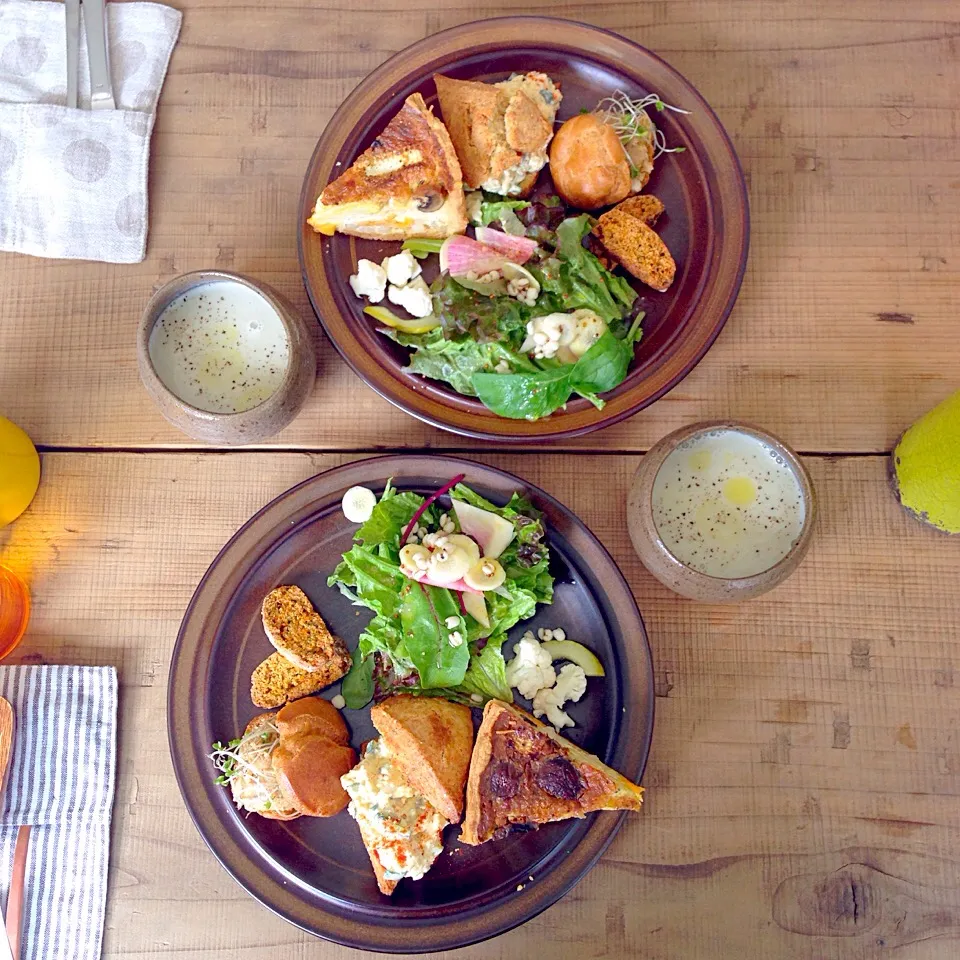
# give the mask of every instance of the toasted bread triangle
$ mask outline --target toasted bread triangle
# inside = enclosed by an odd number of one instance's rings
[[[371,709],[371,719],[401,767],[403,775],[412,788],[421,794],[450,822],[458,823],[463,816],[465,787],[473,740],[473,725],[470,708],[439,698],[399,695],[388,698]]]
[[[515,826],[533,826],[574,817],[581,818],[588,813],[601,810],[638,810],[642,802],[642,789],[592,755],[568,741],[521,709],[494,699],[487,703],[472,755],[466,795],[466,812],[460,837],[462,844],[477,845],[502,834]]]

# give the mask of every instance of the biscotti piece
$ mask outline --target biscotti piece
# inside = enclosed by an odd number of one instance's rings
[[[262,605],[262,619],[265,632],[272,645],[293,664],[303,670],[318,670],[333,662],[347,664],[343,672],[349,669],[350,656],[343,641],[330,632],[321,616],[317,613],[309,599],[298,586],[278,586],[266,596]]]
[[[342,678],[350,668],[350,659],[333,661],[325,668],[306,672],[295,666],[280,653],[274,653],[265,659],[254,671],[251,678],[251,700],[258,706],[266,708],[278,708],[289,702],[315,693]]]

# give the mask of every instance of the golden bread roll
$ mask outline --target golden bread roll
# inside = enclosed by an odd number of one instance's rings
[[[594,114],[588,113],[578,115],[566,121],[557,132],[550,147],[550,167],[555,189],[570,206],[590,210],[620,202],[631,193],[631,177],[630,166],[623,147],[614,129]]]
[[[351,747],[336,743],[325,736],[314,733],[304,733],[291,737],[282,737],[273,751],[272,762],[281,794],[288,805],[303,815],[319,817],[333,816],[347,806],[349,798],[340,781],[340,777],[351,769],[357,763],[357,754]]]
[[[315,734],[326,737],[337,744],[343,746],[349,744],[349,733],[341,714],[328,700],[318,697],[307,697],[286,705],[276,714],[276,725],[282,739],[307,734]]]

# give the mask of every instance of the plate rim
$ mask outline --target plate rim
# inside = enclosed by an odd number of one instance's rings
[[[333,113],[322,132],[306,166],[298,204],[297,248],[301,279],[313,313],[339,355],[362,382],[394,406],[422,422],[462,437],[513,444],[542,443],[555,439],[579,437],[626,420],[670,392],[698,366],[721,333],[738,299],[747,267],[751,235],[749,197],[743,167],[728,131],[698,89],[679,71],[658,54],[618,32],[570,18],[535,15],[514,15],[474,20],[458,24],[416,41],[383,61],[354,87]],[[319,238],[305,223],[315,202],[314,192],[307,192],[312,172],[320,156],[329,149],[339,149],[331,133],[339,114],[363,101],[369,89],[402,60],[445,41],[460,37],[466,41],[475,31],[522,25],[528,25],[532,36],[547,35],[551,24],[582,34],[585,43],[579,48],[585,55],[596,51],[596,43],[601,39],[650,59],[675,78],[697,103],[716,132],[731,168],[714,167],[719,176],[732,171],[736,199],[733,222],[724,226],[738,244],[737,265],[720,306],[691,356],[650,395],[613,412],[585,408],[586,423],[563,426],[565,413],[531,422],[493,416],[481,428],[455,422],[416,405],[417,387],[393,377],[385,382],[368,375],[331,330],[309,278],[304,238]],[[551,46],[543,41],[531,40],[529,46]],[[553,44],[552,49],[570,49],[570,44]],[[714,195],[713,207],[722,202]]]
[[[590,814],[586,831],[572,851],[567,851],[541,881],[524,887],[532,893],[516,895],[527,901],[502,924],[482,925],[487,915],[517,900],[513,897],[500,898],[461,921],[451,918],[381,928],[299,900],[307,912],[327,920],[312,924],[270,899],[270,890],[281,893],[274,879],[246,849],[251,842],[231,835],[211,804],[207,804],[202,781],[191,782],[190,763],[201,769],[192,736],[190,701],[196,672],[189,647],[189,630],[210,578],[257,523],[274,514],[280,522],[285,501],[318,482],[336,493],[338,476],[358,470],[384,472],[383,480],[406,465],[407,476],[439,464],[457,471],[480,470],[527,491],[562,513],[577,534],[591,542],[608,568],[603,576],[604,591],[612,603],[610,592],[615,587],[633,620],[627,627],[632,636],[635,627],[640,640],[620,652],[643,686],[643,690],[624,699],[624,708],[636,714],[617,737],[618,746],[643,723],[646,729],[635,755],[637,769],[634,779],[639,783],[648,761],[655,721],[654,676],[652,650],[640,610],[625,577],[606,547],[574,512],[540,487],[498,467],[459,457],[394,454],[350,461],[314,475],[283,491],[250,517],[226,542],[204,573],[184,613],[170,661],[167,694],[167,723],[168,747],[180,794],[197,831],[223,868],[250,895],[280,917],[316,937],[356,948],[391,953],[417,953],[459,948],[497,936],[526,922],[562,898],[590,871],[609,846],[621,827],[626,812]],[[564,866],[592,836],[592,849],[566,873]],[[386,930],[394,939],[384,943],[361,934]],[[331,492],[297,507],[297,513],[313,504],[330,503]],[[211,647],[209,639],[198,635],[192,642],[196,648]],[[268,894],[252,885],[251,874],[262,880]],[[245,875],[233,866],[238,858],[249,867]],[[249,571],[251,564],[235,564],[231,571]],[[203,617],[195,627],[202,635]],[[290,884],[285,891],[298,897]],[[209,689],[205,677],[201,689]],[[548,890],[546,880],[555,880]]]

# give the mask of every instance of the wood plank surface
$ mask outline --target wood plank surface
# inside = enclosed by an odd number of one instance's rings
[[[765,598],[732,606],[697,605],[671,594],[642,569],[627,538],[621,507],[639,456],[594,457],[587,473],[581,457],[512,455],[476,457],[540,485],[576,511],[609,548],[635,592],[646,622],[656,661],[657,715],[644,812],[631,818],[597,868],[562,901],[523,928],[457,955],[474,958],[767,957],[813,960],[895,957],[913,960],[954,957],[960,949],[960,612],[958,543],[909,520],[890,495],[883,457],[808,458],[823,511],[812,552],[794,577]],[[18,660],[115,664],[121,674],[119,770],[104,958],[133,960],[171,953],[189,960],[360,958],[360,953],[313,941],[257,905],[220,868],[192,826],[177,790],[166,746],[165,681],[178,624],[194,587],[222,544],[251,514],[289,486],[350,457],[293,453],[95,453],[45,454],[40,492],[26,515],[0,533],[0,558],[29,578],[36,606]]]
[[[522,9],[578,18],[622,32],[666,58],[700,89],[730,131],[748,176],[753,223],[751,258],[739,303],[719,341],[697,370],[661,402],[622,425],[569,444],[573,448],[639,452],[673,427],[702,417],[737,416],[764,424],[803,451],[883,451],[910,422],[960,384],[955,293],[960,266],[960,72],[956,68],[959,8],[946,0],[864,0],[772,3],[767,0],[554,4],[538,0]],[[220,0],[178,0],[185,20],[161,99],[151,163],[151,225],[147,260],[135,266],[45,261],[0,254],[5,295],[0,300],[0,409],[48,447],[168,447],[191,443],[162,419],[138,383],[134,346],[137,319],[153,289],[180,272],[214,266],[246,272],[272,283],[308,313],[296,258],[297,206],[302,176],[318,135],[344,96],[384,59],[415,40],[465,20],[517,12],[515,5],[446,1],[422,8],[387,0],[331,5],[278,0],[267,7],[227,5]],[[304,412],[272,445],[309,450],[366,449],[396,446],[477,446],[420,424],[387,404],[357,380],[320,333],[319,383]]]

